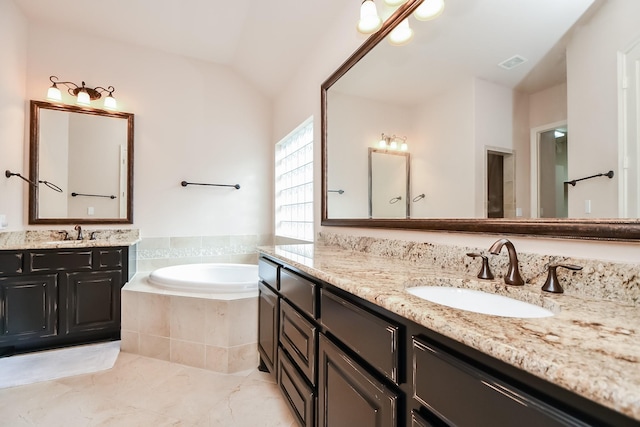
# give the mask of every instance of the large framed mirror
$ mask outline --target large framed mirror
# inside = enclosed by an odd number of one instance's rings
[[[418,22],[411,15],[423,0],[409,0],[389,15],[382,27],[321,85],[322,153],[322,225],[534,235],[553,237],[617,240],[640,240],[640,137],[638,133],[638,97],[640,33],[635,17],[640,16],[640,2],[625,0],[542,0],[462,2],[447,1],[444,13],[434,21]],[[411,218],[371,218],[353,213],[367,210],[358,206],[367,200],[367,152],[379,143],[381,133],[404,134],[411,157]],[[386,40],[391,30],[408,18],[415,35],[406,46],[393,46]],[[346,190],[339,197],[327,190],[335,188]]]
[[[30,179],[35,185],[30,186],[29,199],[29,224],[111,224],[122,223],[129,224],[133,222],[133,148],[134,114],[117,112],[37,101],[30,101]]]

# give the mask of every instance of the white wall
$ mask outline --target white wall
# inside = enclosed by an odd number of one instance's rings
[[[332,133],[336,135],[336,143],[328,147],[329,189],[343,189],[344,194],[330,193],[330,216],[345,218],[361,218],[368,217],[368,148],[377,148],[382,133],[389,135],[408,136],[408,143],[416,142],[411,133],[411,122],[408,108],[348,95],[331,93],[331,109],[327,120]]]
[[[71,113],[54,110],[41,109],[39,117],[41,130],[46,130],[40,132],[39,141],[39,179],[48,181],[61,188],[64,192],[57,192],[46,186],[40,185],[38,189],[39,210],[38,215],[43,218],[57,218],[69,216],[68,208],[69,190],[69,125]]]
[[[73,33],[57,28],[29,26],[28,67],[15,72],[23,78],[27,77],[27,99],[44,99],[49,84],[48,77],[53,74],[64,80],[79,82],[83,80],[90,86],[114,86],[119,110],[135,113],[134,186],[134,224],[145,237],[253,234],[268,234],[272,232],[272,176],[273,143],[271,137],[271,116],[269,101],[253,87],[227,67],[152,50]],[[182,180],[207,183],[240,184],[241,189],[190,186],[185,188],[179,185]],[[22,154],[26,142],[20,133],[10,144],[10,149]],[[20,114],[24,114],[22,103],[25,97],[20,95]]]
[[[27,184],[18,177],[5,178],[4,173],[7,169],[21,174],[28,177],[27,164],[23,148],[25,128],[25,93],[27,58],[26,52],[27,40],[27,27],[25,19],[11,1],[0,1],[0,64],[0,121],[0,187],[0,215],[6,215],[8,226],[7,231],[20,230],[24,224],[24,214],[26,207]]]
[[[581,28],[572,39],[567,49],[567,64],[568,88],[569,157],[568,172],[570,180],[613,170],[618,172],[618,62],[617,53],[629,47],[632,42],[640,38],[638,19],[640,15],[640,3],[636,0],[617,0],[612,2],[606,2],[588,25]],[[578,184],[569,190],[569,216],[600,218],[618,217],[618,173],[613,179],[599,178]],[[592,214],[585,214],[585,200],[591,200]],[[615,28],[612,28],[611,22],[616,22]]]
[[[119,118],[109,118],[91,115],[73,114],[70,118],[68,145],[69,155],[69,180],[66,194],[69,207],[69,216],[73,218],[89,218],[89,208],[93,209],[93,216],[99,218],[120,218],[119,204],[121,195],[120,188],[120,145],[127,142],[127,120]],[[75,193],[109,196],[117,196],[113,199],[104,197],[70,196]]]
[[[284,136],[307,117],[313,113],[316,139],[315,154],[316,165],[320,165],[320,85],[359,45],[363,40],[355,31],[354,26],[358,16],[358,3],[354,2],[346,7],[343,15],[327,28],[326,39],[312,50],[313,54],[302,64],[296,76],[290,80],[290,84],[275,100],[274,130],[276,135]],[[637,262],[640,257],[640,245],[634,243],[583,241],[511,236],[510,238],[517,246],[518,250],[546,254],[551,254],[621,261]],[[331,227],[322,227],[317,221],[316,226],[318,231],[374,236],[466,246],[489,247],[498,236],[458,233],[447,233]],[[320,219],[320,187],[318,184],[315,191],[316,217]],[[522,99],[517,97],[513,110],[520,113],[528,109]],[[316,166],[315,182],[320,182],[320,167]],[[518,180],[523,171],[517,170]],[[632,21],[637,15],[626,17]],[[593,119],[591,126],[599,121]]]

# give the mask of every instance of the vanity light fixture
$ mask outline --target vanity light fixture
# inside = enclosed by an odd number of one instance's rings
[[[52,84],[47,93],[47,99],[54,101],[61,101],[62,97],[60,89],[56,86],[59,84],[66,86],[69,94],[77,97],[76,101],[78,105],[89,106],[91,101],[101,98],[103,93],[107,93],[107,95],[104,99],[104,108],[110,110],[115,110],[117,107],[117,103],[112,93],[116,90],[112,85],[105,89],[105,88],[99,86],[94,88],[86,87],[83,80],[81,87],[72,82],[64,82],[58,81],[58,77],[54,76],[50,76],[50,80]]]
[[[389,136],[391,135],[386,135],[382,132],[381,138],[377,146],[381,149],[395,150],[404,151],[408,151],[408,145],[406,141],[407,137],[399,137],[395,135]]]
[[[363,0],[360,10],[360,19],[357,25],[358,31],[364,34],[370,34],[375,32],[381,27],[382,21],[378,14],[376,6],[373,0]]]
[[[380,29],[382,24],[382,20],[378,14],[374,0],[363,0],[360,11],[360,19],[357,26],[358,31],[364,34],[370,34],[374,33]],[[425,0],[414,10],[413,15],[417,20],[426,21],[434,19],[438,17],[443,13],[445,5],[445,0]],[[390,44],[400,46],[408,43],[413,37],[413,31],[410,27],[408,18],[401,22],[389,33],[389,40]],[[384,0],[385,5],[392,7],[399,7],[408,0]]]

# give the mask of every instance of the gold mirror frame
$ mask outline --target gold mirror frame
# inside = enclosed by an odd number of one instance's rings
[[[38,190],[34,185],[29,186],[29,224],[133,224],[133,167],[134,149],[133,145],[134,137],[134,115],[130,113],[106,111],[99,109],[52,103],[32,100],[30,104],[30,160],[29,173],[31,181],[37,183],[39,179],[39,154],[40,134],[39,129],[41,109],[53,110],[65,112],[72,112],[107,117],[123,119],[127,121],[127,153],[128,157],[127,174],[127,213],[125,218],[39,218],[39,201]]]
[[[413,12],[424,0],[408,0],[386,21],[378,32],[372,35],[321,85],[321,203],[321,225],[326,226],[437,231],[518,235],[579,239],[630,241],[640,241],[640,219],[502,219],[470,219],[448,218],[418,219],[350,219],[328,218],[327,192],[328,188],[327,163],[328,130],[327,123],[327,90],[361,59],[391,32],[393,28]]]

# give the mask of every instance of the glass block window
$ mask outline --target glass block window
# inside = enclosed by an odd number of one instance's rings
[[[282,140],[276,144],[275,161],[275,207],[276,235],[306,241],[313,241],[313,122],[312,116]]]

